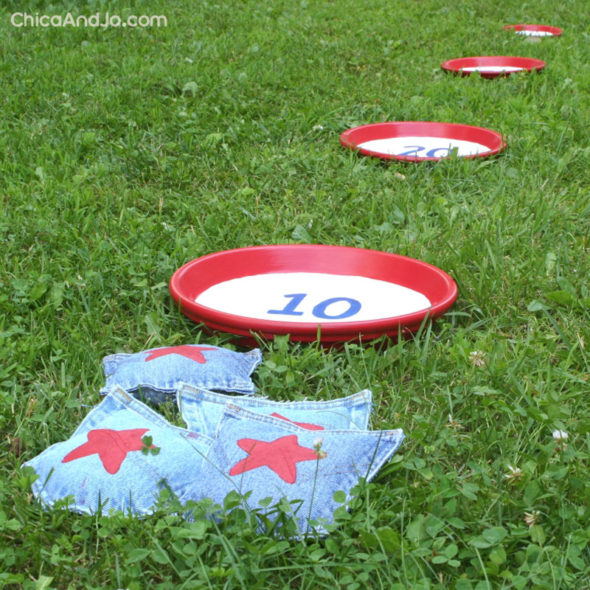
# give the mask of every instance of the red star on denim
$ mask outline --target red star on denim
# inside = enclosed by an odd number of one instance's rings
[[[265,466],[272,470],[285,482],[291,484],[296,482],[297,474],[296,463],[304,461],[318,460],[319,456],[315,449],[300,446],[296,435],[288,435],[269,442],[246,438],[237,441],[238,446],[249,455],[232,467],[229,474],[233,476]]]
[[[216,348],[200,346],[181,345],[179,346],[169,347],[148,351],[150,354],[145,359],[145,363],[155,359],[172,354],[180,355],[202,364],[206,364],[206,360],[201,351],[217,350]]]
[[[310,430],[324,430],[324,426],[309,423],[301,422],[297,422],[283,416],[275,412],[270,415],[272,416],[281,419],[305,429]]]
[[[97,453],[106,471],[111,474],[117,473],[128,452],[141,450],[145,445],[141,437],[150,429],[132,429],[126,430],[96,429],[88,432],[87,437],[88,441],[67,454],[61,462],[65,463]]]

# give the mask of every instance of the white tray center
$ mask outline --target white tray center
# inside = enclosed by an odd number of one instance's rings
[[[213,285],[195,298],[196,303],[221,312],[249,318],[283,322],[306,323],[326,323],[368,321],[396,317],[429,309],[432,304],[425,295],[415,290],[390,282],[360,276],[305,272],[273,273],[248,276],[229,280]]]
[[[523,29],[524,30],[519,30],[515,32],[520,35],[536,37],[553,36],[553,33],[548,31],[533,30]]]
[[[405,136],[371,140],[361,143],[356,147],[388,155],[437,158],[448,157],[453,155],[462,156],[474,155],[490,151],[489,147],[479,143],[458,139],[424,136]]]
[[[514,72],[519,71],[525,69],[521,67],[500,65],[487,66],[481,65],[479,66],[470,66],[461,68],[462,71],[469,72],[478,72],[491,73]]]

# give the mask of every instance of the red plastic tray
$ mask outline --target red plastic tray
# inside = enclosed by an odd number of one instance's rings
[[[546,64],[543,60],[523,57],[501,56],[479,56],[475,57],[466,57],[447,60],[440,65],[446,71],[467,76],[474,72],[478,73],[485,78],[496,78],[500,76],[507,76],[512,73],[525,72],[540,71],[545,68]]]
[[[340,141],[343,146],[356,150],[365,155],[386,159],[413,162],[437,161],[454,155],[465,158],[489,157],[498,153],[507,146],[500,133],[485,128],[453,123],[404,121],[405,122],[389,122],[369,124],[350,129],[341,134]]]
[[[245,248],[214,253],[192,260],[177,270],[170,279],[170,290],[173,298],[187,317],[212,329],[237,335],[251,342],[253,333],[271,339],[276,335],[289,334],[293,341],[319,341],[329,344],[353,340],[370,340],[385,335],[393,337],[399,333],[417,331],[425,320],[440,316],[453,304],[457,296],[457,286],[450,276],[435,266],[404,256],[378,251],[339,246],[317,245],[278,245]],[[400,312],[404,307],[415,310],[408,313]]]
[[[512,24],[510,25],[506,25],[502,28],[509,30],[513,30],[519,34],[529,36],[536,36],[540,37],[545,36],[560,36],[563,32],[561,28],[553,26],[534,24]]]

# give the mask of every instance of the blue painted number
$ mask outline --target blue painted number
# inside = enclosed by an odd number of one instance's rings
[[[361,310],[361,303],[355,299],[344,297],[334,297],[322,301],[313,307],[312,312],[313,316],[322,319],[342,319],[354,316]],[[278,310],[274,309],[269,309],[266,313],[273,314],[299,316],[303,315],[303,311],[296,311],[299,306],[307,295],[306,293],[285,294],[284,296],[290,299],[283,309]],[[348,309],[338,314],[332,315],[328,314],[328,308],[332,305],[340,302],[344,302],[348,304]]]
[[[422,146],[404,146],[404,150],[405,149],[411,148],[410,151],[405,152],[398,155],[405,156],[417,156],[419,152],[424,150],[425,148]]]
[[[267,313],[271,314],[292,315],[299,316],[303,315],[303,312],[295,311],[297,307],[306,296],[308,294],[302,293],[296,294],[289,294],[283,295],[288,298],[291,298],[291,301],[281,310],[268,310]]]
[[[459,148],[453,148],[449,147],[445,147],[433,148],[426,152],[426,157],[444,157],[449,155],[449,153],[456,154]],[[401,156],[415,156],[420,157],[418,154],[426,149],[424,146],[404,146],[404,149],[408,149],[410,150],[399,154]],[[442,151],[442,154],[438,154],[436,153]]]
[[[350,317],[357,314],[361,308],[361,303],[355,299],[343,297],[337,297],[324,300],[315,306],[312,311],[313,315],[316,317],[324,319],[341,319]],[[328,315],[327,308],[331,305],[340,301],[347,302],[349,306],[349,308],[343,312],[337,315]]]

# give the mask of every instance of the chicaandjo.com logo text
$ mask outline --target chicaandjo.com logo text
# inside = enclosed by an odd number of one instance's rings
[[[23,27],[40,27],[44,28],[55,27],[67,27],[136,28],[166,27],[168,24],[166,15],[143,15],[139,16],[131,15],[124,18],[116,14],[104,13],[98,12],[89,16],[83,15],[75,16],[70,13],[63,15],[57,14],[53,15],[41,14],[37,13],[31,14],[24,12],[16,12],[11,15],[10,19],[11,25],[18,28]]]

